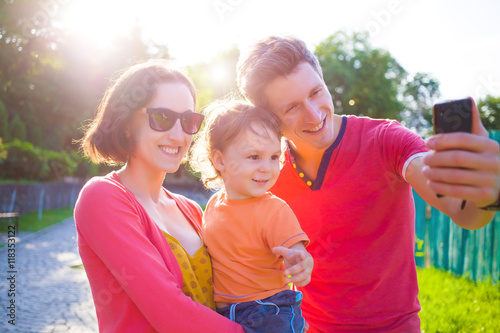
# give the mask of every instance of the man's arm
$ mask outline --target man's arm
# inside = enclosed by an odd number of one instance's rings
[[[489,223],[495,217],[495,213],[478,208],[490,205],[498,200],[500,191],[500,177],[499,144],[494,140],[488,139],[488,134],[481,123],[478,109],[473,100],[473,121],[472,134],[466,133],[452,133],[436,135],[427,141],[427,147],[432,150],[424,157],[414,159],[408,167],[405,177],[408,182],[423,199],[431,205],[452,218],[456,224],[466,229],[478,229]],[[444,197],[438,198],[436,193],[444,194]],[[468,201],[462,210],[463,200]]]

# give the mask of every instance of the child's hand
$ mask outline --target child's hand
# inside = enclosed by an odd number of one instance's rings
[[[307,285],[311,279],[311,275],[314,264],[313,258],[306,250],[301,241],[288,248],[280,246],[273,248],[272,250],[274,254],[283,257],[286,266],[285,275],[287,276],[286,281],[288,283],[292,283],[297,286],[301,287]]]

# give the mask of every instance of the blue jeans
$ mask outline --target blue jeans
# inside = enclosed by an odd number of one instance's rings
[[[300,306],[302,298],[302,293],[290,290],[285,290],[265,299],[240,303],[235,303],[217,310],[217,312],[234,321],[242,325],[246,333],[283,332],[289,332],[298,333],[302,332],[305,324],[305,320],[302,316]]]

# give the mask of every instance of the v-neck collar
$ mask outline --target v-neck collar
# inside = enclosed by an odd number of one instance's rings
[[[302,171],[295,161],[295,159],[291,152],[288,140],[286,142],[287,146],[287,150],[291,158],[292,166],[295,170],[299,176],[312,191],[320,190],[326,174],[334,149],[337,148],[341,141],[345,132],[347,121],[347,117],[343,115],[341,125],[338,136],[331,146],[326,149],[321,160],[316,179],[314,182]]]

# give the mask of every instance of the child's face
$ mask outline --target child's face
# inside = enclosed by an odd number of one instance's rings
[[[279,139],[275,134],[268,131],[261,125],[252,125],[253,131],[248,129],[240,133],[232,142],[227,145],[222,153],[217,151],[214,156],[215,167],[221,172],[228,198],[234,200],[241,200],[260,196],[266,193],[275,183],[279,175],[280,169],[280,158],[281,152]]]

